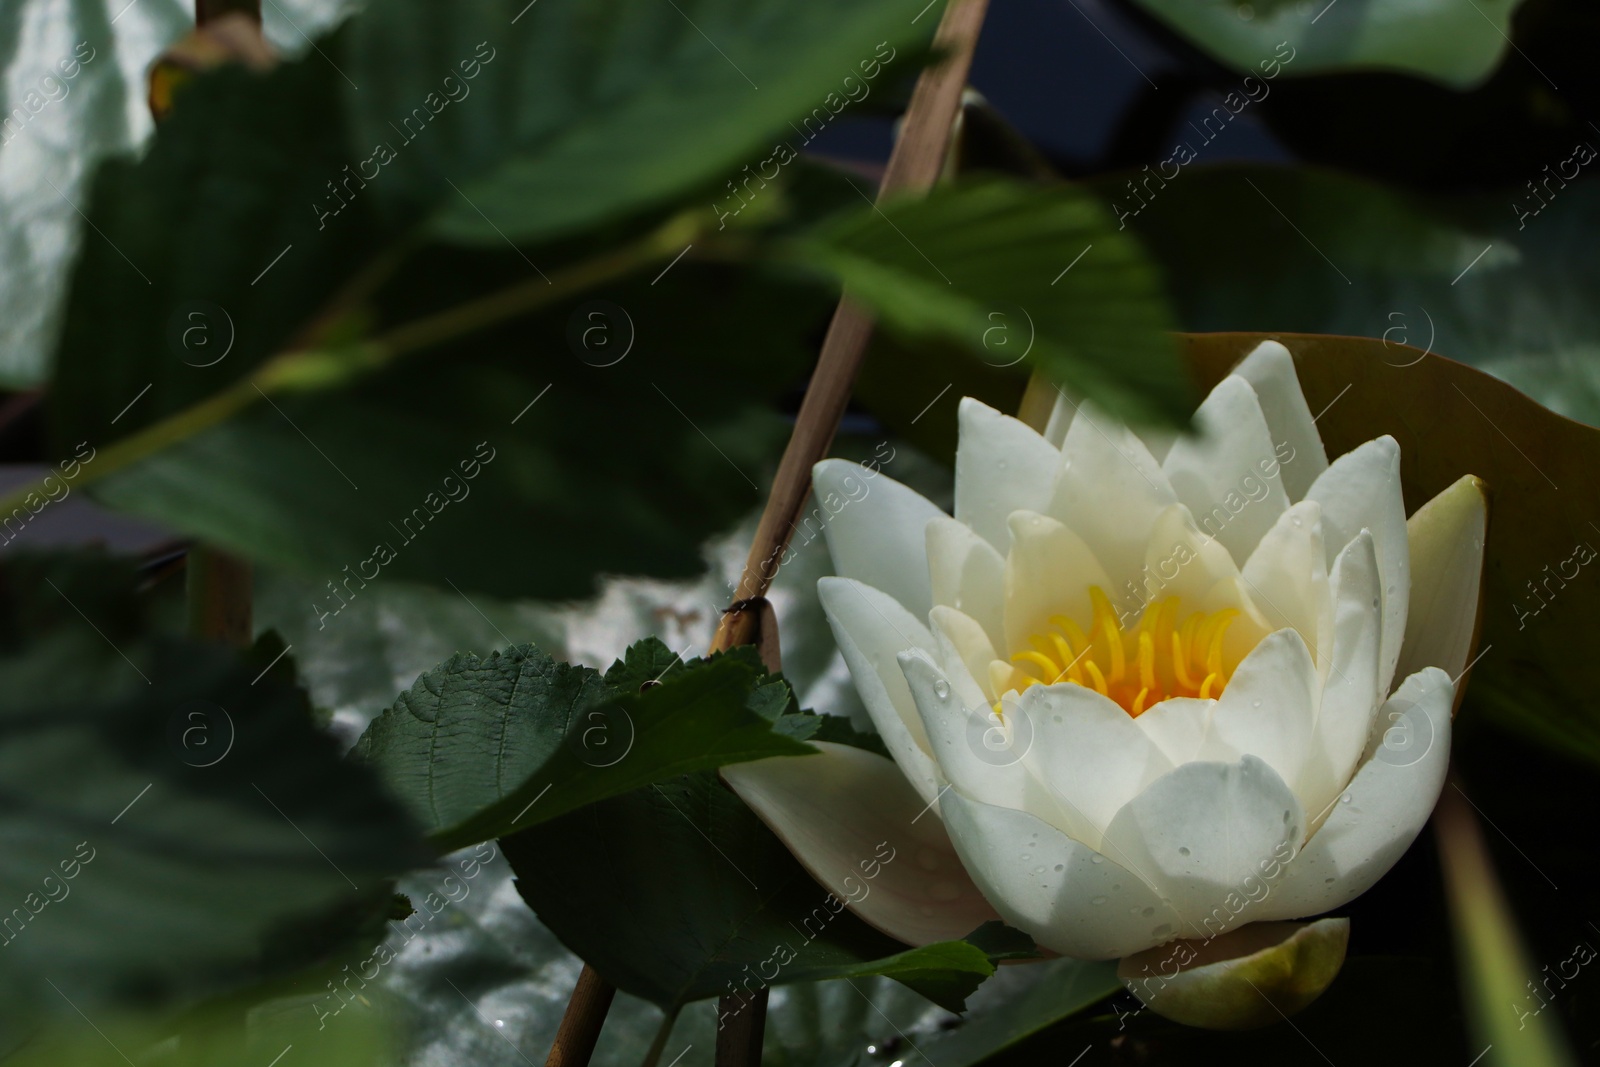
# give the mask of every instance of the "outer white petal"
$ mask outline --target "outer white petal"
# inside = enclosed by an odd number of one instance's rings
[[[1263,865],[1291,855],[1304,827],[1304,813],[1287,785],[1266,763],[1248,754],[1235,764],[1196,762],[1183,765],[1159,779],[1118,813],[1107,831],[1103,852],[1139,875],[1174,905],[1184,922],[1185,936],[1206,936],[1219,924],[1231,928],[1256,917],[1245,899],[1250,885],[1260,882]],[[1205,928],[1205,920],[1223,908],[1212,928]],[[1241,901],[1238,910],[1228,907],[1230,893]]]
[[[891,478],[846,460],[828,459],[813,467],[813,491],[820,508],[829,514],[823,529],[836,574],[868,583],[892,596],[918,617],[925,617],[932,604],[926,548],[926,527],[930,520],[945,516],[943,511],[913,490]]]
[[[1404,504],[1401,492],[1399,447],[1392,437],[1384,435],[1340,457],[1313,483],[1306,496],[1322,505],[1323,538],[1330,568],[1337,555],[1363,527],[1372,531],[1382,588],[1383,634],[1380,658],[1380,680],[1386,692],[1392,679],[1406,625],[1410,585],[1410,568]]]
[[[1090,585],[1109,591],[1110,579],[1084,540],[1057,520],[1030,512],[1017,512],[1011,519],[1013,547],[1006,559],[1004,575],[1005,613],[1004,651],[1008,653],[1029,648],[1028,637],[1051,629],[1050,615],[1068,615],[1087,632],[1092,619]]]
[[[1230,762],[1245,754],[1262,759],[1305,805],[1298,788],[1311,746],[1321,680],[1306,644],[1295,630],[1283,629],[1268,635],[1239,665],[1211,713],[1211,730],[1200,752],[1200,759]]]
[[[1092,689],[1069,683],[1030,687],[1016,700],[1017,730],[1031,735],[1023,762],[1033,776],[1047,786],[1073,821],[1060,827],[1092,847],[1099,847],[1101,837],[1112,818],[1126,803],[1173,766],[1160,749],[1120,706]],[[1091,838],[1082,828],[1085,823],[1094,831]]]
[[[966,700],[927,654],[914,649],[901,654],[898,659],[924,725],[939,774],[953,786],[986,803],[1010,807],[1027,807],[1034,794],[1021,760],[1022,751],[1012,746],[1017,739],[1009,725],[994,715],[988,702]]]
[[[1279,476],[1279,464],[1264,416],[1254,391],[1244,378],[1230,374],[1215,387],[1195,413],[1196,434],[1178,439],[1161,465],[1180,501],[1188,507],[1198,524],[1221,543],[1241,565],[1290,503]]]
[[[1303,501],[1290,507],[1267,533],[1244,565],[1242,578],[1273,630],[1289,626],[1301,633],[1322,667],[1327,657],[1323,654],[1332,637],[1332,603],[1329,591],[1327,559],[1322,536],[1319,505],[1313,501]]]
[[[960,668],[960,682],[971,682],[971,691],[958,694],[964,702],[986,706],[1001,695],[992,691],[989,679],[990,664],[998,657],[987,633],[974,619],[954,608],[936,605],[929,617],[930,627],[937,645],[937,659],[943,672],[954,679],[956,666]]]
[[[961,938],[997,915],[965,871],[938,817],[919,817],[925,804],[892,761],[858,748],[815,741],[819,755],[784,757],[726,766],[721,770],[725,781],[785,843],[817,881],[871,925],[911,945]]]
[[[1175,697],[1156,703],[1133,721],[1148,736],[1174,766],[1200,758],[1200,752],[1210,728],[1210,715],[1216,701],[1211,699]]]
[[[1042,946],[1065,955],[1086,959],[1118,958],[1165,941],[1180,932],[1178,914],[1133,873],[1026,812],[979,803],[952,789],[940,799],[946,826],[968,872],[1005,921],[1029,934]]]
[[[1477,621],[1488,506],[1481,480],[1466,475],[1419,508],[1407,522],[1412,572],[1409,611],[1397,675],[1404,678],[1425,666],[1439,666],[1455,679],[1467,665]]]
[[[1264,341],[1232,371],[1251,384],[1257,395],[1281,466],[1280,476],[1292,502],[1303,499],[1312,483],[1328,466],[1325,451],[1308,405],[1299,384],[1292,357],[1283,345],[1275,341]]]
[[[1050,444],[1060,449],[1081,403],[1078,399],[1070,397],[1066,390],[1056,387],[1051,411],[1042,434]]]
[[[1066,464],[1048,512],[1082,537],[1108,574],[1119,581],[1136,576],[1143,561],[1149,534],[1160,511],[1178,500],[1169,482],[1145,444],[1130,429],[1100,413],[1086,401],[1072,421],[1062,448]]]
[[[927,803],[932,800],[939,788],[923,725],[896,659],[898,652],[914,647],[933,654],[937,644],[925,625],[890,596],[860,582],[843,578],[822,578],[818,584],[819,599],[861,699],[892,757]]]
[[[1321,826],[1271,889],[1257,919],[1299,918],[1338,908],[1367,890],[1403,855],[1432,812],[1445,778],[1449,758],[1453,686],[1444,671],[1431,667],[1408,677],[1381,711],[1362,766]]]
[[[925,534],[933,604],[951,606],[974,618],[996,643],[1004,642],[1004,559],[1001,553],[966,526],[947,516],[942,516],[927,523]]]
[[[1063,463],[1061,451],[1021,421],[1001,413],[968,396],[959,404],[959,440],[955,464],[954,518],[966,524],[1003,554],[1011,544],[1007,522],[1012,511],[1044,511],[1052,498]]]
[[[1340,553],[1331,578],[1335,600],[1335,622],[1329,669],[1325,675],[1316,724],[1314,756],[1298,795],[1314,819],[1349,782],[1372,730],[1373,718],[1387,693],[1378,678],[1381,639],[1377,607],[1380,597],[1378,566],[1370,532],[1364,530]]]

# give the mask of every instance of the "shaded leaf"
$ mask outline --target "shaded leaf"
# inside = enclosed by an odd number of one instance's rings
[[[743,998],[766,986],[838,976],[888,975],[954,1011],[994,968],[984,950],[965,942],[948,942],[913,950],[867,926],[813,880],[772,833],[710,772],[700,772],[607,800],[502,841],[517,876],[517,888],[545,924],[571,949],[622,989],[671,1010],[691,1001],[730,994]]]
[[[1136,243],[1118,232],[1097,197],[1078,189],[1029,187],[996,180],[980,180],[936,191],[925,199],[899,199],[879,209],[863,208],[823,223],[792,245],[790,255],[836,274],[856,300],[870,308],[888,331],[908,341],[956,344],[992,368],[1012,367],[1029,357],[1034,367],[1126,418],[1142,422],[1185,419],[1192,407],[1167,329],[1170,320],[1155,272]]]
[[[1139,4],[1235,69],[1252,75],[1276,68],[1258,67],[1263,61],[1293,59],[1282,66],[1283,73],[1297,75],[1362,70],[1389,70],[1428,78],[1458,89],[1467,89],[1487,77],[1510,49],[1510,19],[1522,0],[1477,0],[1465,7],[1446,0],[1424,0],[1403,4],[1322,5],[1291,0],[1258,0],[1246,13],[1230,0],[1138,0]]]
[[[369,771],[341,760],[336,744],[313,724],[304,695],[280,670],[270,673],[222,648],[127,632],[127,614],[111,610],[115,598],[132,596],[128,587],[82,601],[47,629],[32,628],[0,658],[0,689],[10,695],[0,712],[0,828],[9,844],[0,860],[0,898],[15,906],[3,934],[7,964],[0,976],[8,1013],[73,1015],[68,999],[83,1008],[153,1006],[228,989],[268,973],[299,967],[346,939],[358,918],[389,899],[386,877],[430,859],[412,824]],[[61,570],[11,569],[0,611],[15,634],[16,610],[52,594],[24,588]]]
[[[506,835],[594,802],[675,775],[768,756],[809,754],[811,747],[773,730],[770,721],[748,707],[761,672],[737,655],[694,660],[657,676],[657,684],[641,691],[628,675],[654,656],[651,643],[609,674],[629,683],[620,689],[607,684],[591,669],[559,663],[529,644],[484,658],[462,653],[424,675],[368,728],[356,750],[412,808],[442,850]]]

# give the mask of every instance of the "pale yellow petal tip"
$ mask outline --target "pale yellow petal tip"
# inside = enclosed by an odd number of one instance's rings
[[[1310,923],[1290,922],[1253,923],[1208,940],[1177,940],[1122,959],[1116,972],[1127,988],[1156,1014],[1186,1025],[1215,1030],[1250,1030],[1284,1020],[1308,1006],[1326,990],[1342,968],[1349,940],[1349,919],[1325,918]]]

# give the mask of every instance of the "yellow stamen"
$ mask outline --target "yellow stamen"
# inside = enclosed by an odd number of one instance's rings
[[[1020,664],[1024,662],[1037,665],[1042,669],[1043,673],[1040,677],[1044,679],[1052,679],[1057,672],[1057,665],[1050,660],[1047,656],[1037,651],[1025,650],[1012,655],[1011,659],[1013,663]]]
[[[1140,683],[1146,693],[1155,686],[1154,665],[1154,643],[1150,633],[1141,624],[1141,629],[1138,635],[1138,643],[1139,651],[1138,656]],[[1146,619],[1150,618],[1147,613]]]
[[[1195,684],[1190,678],[1186,669],[1186,656],[1183,639],[1181,632],[1172,635],[1172,663],[1176,680],[1180,687],[1186,689],[1195,689]]]
[[[1051,629],[1029,636],[1027,648],[1011,653],[1010,662],[996,660],[990,663],[989,676],[993,693],[1020,692],[1037,685],[1074,684],[1091,687],[1136,717],[1163,700],[1178,696],[1211,699],[1221,694],[1228,682],[1231,665],[1224,659],[1226,633],[1240,612],[1232,608],[1211,612],[1191,612],[1183,619],[1179,597],[1148,603],[1137,622],[1125,629],[1105,593],[1096,586],[1088,589],[1093,618],[1088,635],[1067,615],[1050,616]]]
[[[1086,662],[1085,666],[1092,679],[1094,688],[1103,696],[1109,696],[1106,680],[1098,665],[1091,659]]]
[[[1124,677],[1126,665],[1125,655],[1120,626],[1116,615],[1106,595],[1096,586],[1091,586],[1089,592],[1095,618],[1095,627],[1106,636],[1111,662],[1111,671],[1108,677],[1111,682],[1118,682]]]

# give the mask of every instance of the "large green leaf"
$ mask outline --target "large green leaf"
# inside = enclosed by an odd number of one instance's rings
[[[817,885],[777,838],[710,772],[699,772],[595,804],[502,841],[517,876],[517,889],[562,942],[622,989],[672,1010],[689,1002],[733,993],[743,996],[767,984],[880,974],[895,978],[954,1011],[995,968],[987,952],[972,943],[952,942],[912,950],[868,926]]]
[[[401,1001],[410,1032],[402,1062],[408,1067],[460,1063],[489,1067],[525,1067],[528,1060],[539,1063],[549,1048],[581,964],[538,920],[509,886],[510,870],[502,857],[487,860],[468,892],[433,922],[390,941],[398,954],[382,979],[385,990]],[[1061,960],[1002,968],[967,1000],[967,1012],[959,1018],[896,981],[873,977],[779,986],[771,991],[763,1062],[769,1067],[844,1067],[902,1060],[923,1067],[916,1050],[926,1053],[935,1067],[969,1067],[1040,1028],[1076,1012],[1119,988],[1110,965]],[[592,1062],[598,1067],[637,1067],[663,1019],[659,1008],[623,991],[611,1006]],[[678,1067],[711,1067],[717,1032],[717,1003],[691,1004],[678,1015],[660,1060],[664,1064],[679,1056]],[[401,880],[400,888],[416,900],[439,888],[439,878],[420,872]]]
[[[1139,176],[1140,198],[1131,195],[1121,177],[1096,184],[1161,264],[1180,324],[1187,330],[1272,330],[1381,337],[1394,346],[1407,344],[1475,364],[1503,377],[1558,412],[1600,423],[1600,401],[1592,368],[1600,346],[1600,313],[1580,282],[1600,271],[1600,254],[1587,236],[1600,222],[1600,182],[1551,180],[1541,199],[1525,189],[1475,195],[1413,195],[1357,178],[1314,169],[1228,166],[1185,171],[1169,182]],[[1396,351],[1388,361],[1405,362]]]
[[[746,654],[731,654],[683,663],[657,641],[648,641],[603,679],[592,669],[560,663],[528,644],[486,658],[461,653],[425,674],[368,728],[357,750],[408,804],[441,848],[450,849],[515,832],[602,799],[686,772],[778,755],[804,755],[814,751],[752,708],[761,695],[761,673]],[[652,659],[650,671],[642,671],[641,659]]]
[[[856,300],[870,308],[889,331],[911,341],[959,346],[992,368],[1014,367],[1027,357],[1037,369],[1125,417],[1140,421],[1185,419],[1193,406],[1167,330],[1170,320],[1154,269],[1135,242],[1119,231],[1095,195],[1076,188],[1035,188],[987,178],[943,189],[923,199],[899,199],[881,208],[865,207],[819,225],[790,245],[791,256],[834,273]]]
[[[1421,76],[1458,89],[1469,88],[1489,76],[1508,50],[1511,18],[1522,0],[1474,0],[1462,5],[1449,0],[1413,0],[1385,3],[1337,4],[1336,0],[1259,0],[1249,5],[1226,0],[1138,0],[1139,4],[1235,69],[1248,74],[1275,76],[1278,72],[1299,75],[1359,70],[1386,70]]]
[[[0,974],[8,1019],[108,1006],[148,1006],[216,992],[269,971],[303,965],[342,940],[360,917],[388,899],[386,878],[431,858],[411,822],[370,771],[342,760],[334,741],[315,727],[288,665],[246,662],[225,649],[144,636],[140,606],[127,595],[132,575],[72,560],[12,558],[0,613],[0,789],[0,831],[8,843],[0,860],[0,900],[6,901],[5,968]]]
[[[783,162],[769,163],[779,142],[799,148],[850,105],[915,72],[915,44],[928,38],[936,17],[914,21],[923,6],[913,0],[867,3],[838,0],[772,3],[755,0],[539,0],[475,0],[446,6],[416,2],[378,5],[354,25],[349,74],[361,91],[347,94],[357,123],[353,151],[369,157],[375,144],[390,144],[397,155],[372,182],[372,195],[405,210],[426,204],[439,234],[486,246],[553,237],[707,186],[704,221],[715,224],[714,200],[730,212],[745,202],[720,183],[753,178],[744,195],[760,197]]]
[[[1184,345],[1198,377],[1209,387],[1266,335],[1280,338],[1294,355],[1300,380],[1330,457],[1337,456],[1381,434],[1393,434],[1401,449],[1401,479],[1409,512],[1465,474],[1487,481],[1490,494],[1489,534],[1485,557],[1479,654],[1468,693],[1509,726],[1574,754],[1600,763],[1600,720],[1589,694],[1588,650],[1600,635],[1580,582],[1596,558],[1592,545],[1600,541],[1590,505],[1600,491],[1600,430],[1557,416],[1490,375],[1451,360],[1383,340],[1278,334],[1188,335]]]

